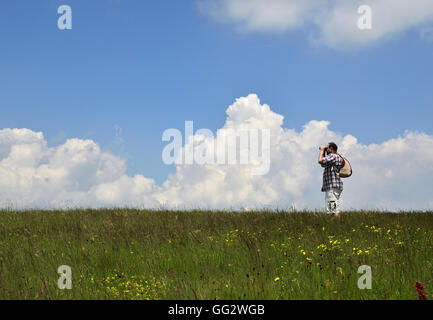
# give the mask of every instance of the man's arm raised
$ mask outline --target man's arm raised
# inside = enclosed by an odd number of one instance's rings
[[[323,164],[324,151],[326,147],[325,146],[321,146],[320,148],[319,159],[318,157],[318,162],[322,167],[326,166]]]

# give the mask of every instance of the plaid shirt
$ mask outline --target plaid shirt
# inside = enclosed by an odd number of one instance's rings
[[[339,174],[340,168],[342,164],[342,158],[335,153],[331,153],[321,159],[325,167],[323,175],[323,183],[321,191],[323,192],[332,189],[330,188],[335,188],[343,190],[343,182],[342,182]]]

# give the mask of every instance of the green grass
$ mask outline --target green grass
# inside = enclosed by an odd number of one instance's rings
[[[276,212],[238,212],[180,211],[146,211],[123,209],[107,210],[29,211],[0,211],[0,299],[418,299],[414,287],[415,281],[421,281],[430,299],[433,299],[433,212],[403,213],[344,212],[339,220],[324,214]],[[72,269],[72,290],[60,290],[57,286],[58,277],[57,268],[61,265],[69,265]],[[372,270],[372,290],[360,290],[357,286],[359,275],[357,271],[360,265],[370,265]]]

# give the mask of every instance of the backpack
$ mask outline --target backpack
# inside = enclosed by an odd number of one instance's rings
[[[342,164],[340,168],[339,174],[341,178],[346,178],[351,176],[352,174],[352,168],[348,160],[344,157],[339,154],[338,154],[342,159]]]

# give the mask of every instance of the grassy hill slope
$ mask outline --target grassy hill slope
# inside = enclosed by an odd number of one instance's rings
[[[338,219],[323,214],[307,213],[270,212],[146,211],[123,209],[107,210],[93,210],[0,212],[0,299],[405,299],[418,299],[414,287],[415,281],[422,281],[431,300],[433,292],[433,212],[404,213],[346,212]],[[59,276],[57,270],[63,264],[72,268],[72,290],[60,290],[57,285]],[[360,290],[357,285],[360,276],[357,272],[360,265],[369,265],[372,271],[372,289]]]

